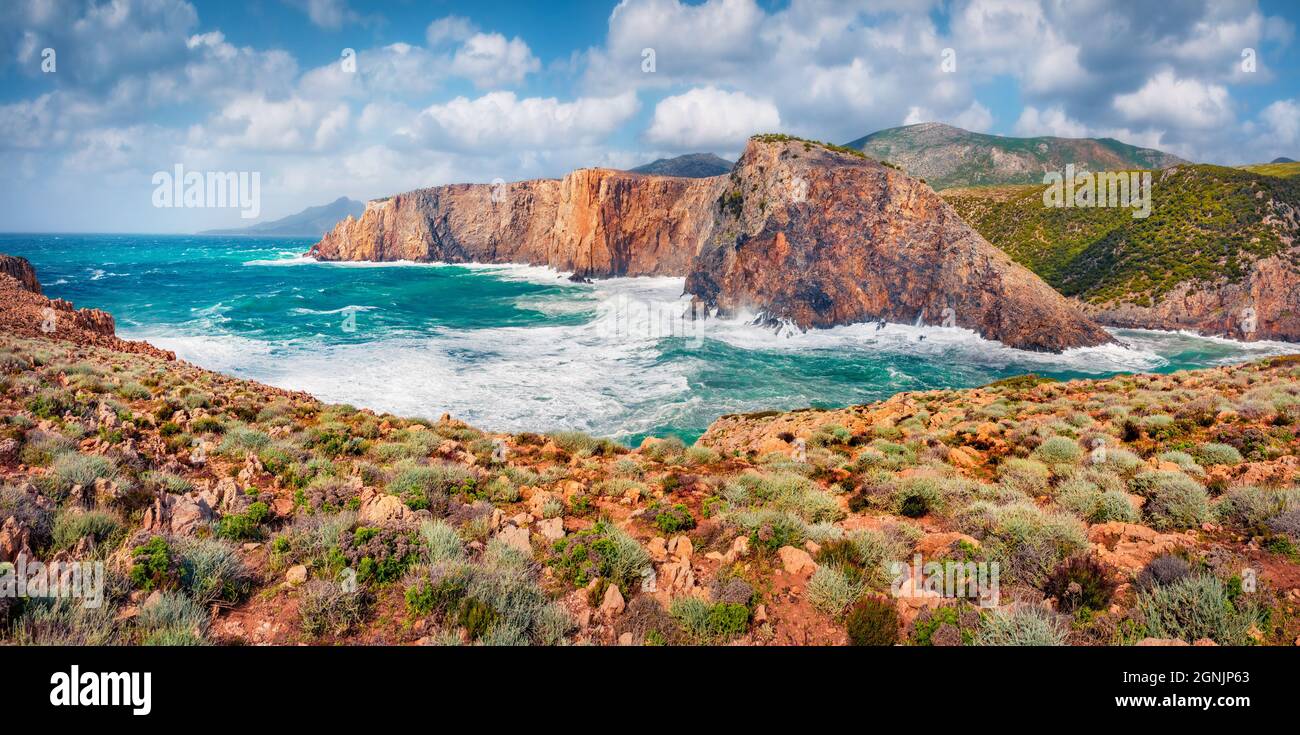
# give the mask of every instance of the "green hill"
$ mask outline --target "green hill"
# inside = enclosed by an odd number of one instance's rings
[[[946,190],[942,195],[978,232],[1063,293],[1093,304],[1127,303],[1147,308],[1185,282],[1199,288],[1242,282],[1254,261],[1284,252],[1293,264],[1300,265],[1300,249],[1289,245],[1300,229],[1300,179],[1286,179],[1213,165],[1187,165],[1154,173],[1151,215],[1144,219],[1133,218],[1131,208],[1054,208],[1043,206],[1044,185]]]
[[[883,130],[850,142],[845,146],[861,151],[874,158],[896,164],[913,176],[924,179],[937,190],[957,187],[1041,183],[1045,172],[1063,170],[1068,163],[1094,171],[1134,169],[1158,169],[1185,163],[1182,159],[1160,151],[1129,145],[1113,139],[1039,137],[1021,138],[981,134],[939,123],[924,123]]]
[[[1264,175],[1285,178],[1294,177],[1300,175],[1300,162],[1281,160],[1266,164],[1258,164],[1239,166],[1240,169]]]

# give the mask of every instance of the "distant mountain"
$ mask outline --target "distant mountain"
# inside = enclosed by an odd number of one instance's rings
[[[1118,207],[1045,207],[1042,185],[949,189],[941,195],[981,235],[1064,294],[1078,299],[1091,317],[1113,326],[1192,330],[1244,339],[1277,339],[1300,341],[1300,208],[1300,178],[1281,178],[1228,167],[1189,164],[1153,173],[1149,217],[1135,218],[1133,209]]]
[[[1183,159],[1157,150],[1136,147],[1108,138],[1008,137],[975,133],[941,123],[923,123],[883,130],[850,142],[846,146],[900,167],[913,176],[925,179],[935,190],[973,186],[1042,183],[1045,171],[1061,171],[1070,163],[1094,171],[1136,169],[1159,169],[1186,163]]]
[[[662,159],[631,169],[630,172],[636,173],[693,178],[705,178],[725,174],[731,171],[734,163],[710,153],[694,153],[667,159]]]
[[[1279,157],[1270,162],[1274,164],[1291,163],[1296,163],[1295,159],[1291,159],[1286,157]]]
[[[341,197],[329,204],[307,208],[301,212],[273,221],[260,223],[243,228],[210,230],[198,233],[205,235],[245,235],[299,237],[320,237],[350,215],[358,218],[364,213],[365,203]]]

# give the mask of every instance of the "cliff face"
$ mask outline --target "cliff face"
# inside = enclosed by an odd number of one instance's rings
[[[790,320],[801,326],[823,327],[872,320],[939,325],[945,321],[1019,348],[1053,351],[1108,342],[1111,336],[1078,313],[1067,300],[977,234],[928,186],[882,164],[793,141],[775,145],[751,145],[736,166],[722,195],[718,222],[687,280],[687,291],[726,314],[744,310],[760,311],[769,318]]]
[[[1108,342],[1111,338],[1038,278],[989,245],[925,184],[871,160],[800,141],[774,137],[754,139],[730,175],[700,179],[646,176],[600,169],[577,170],[560,180],[536,180],[504,185],[453,185],[420,190],[370,203],[360,220],[347,218],[308,253],[321,260],[512,262],[545,265],[590,276],[686,275],[686,292],[725,315],[751,311],[803,327],[825,327],[875,319],[930,324],[953,323],[1014,347],[1053,351]]]
[[[118,351],[152,355],[170,360],[175,359],[172,352],[158,349],[147,343],[123,340],[115,336],[115,320],[106,312],[95,309],[77,309],[69,301],[44,297],[33,268],[25,258],[0,254],[0,331],[19,336],[63,339],[78,344],[106,347]]]
[[[312,248],[310,254],[322,260],[519,263],[543,265],[596,277],[685,274],[696,247],[712,225],[711,206],[722,180],[642,176],[606,169],[580,169],[559,180],[537,180],[495,185],[453,185],[424,189],[369,203],[361,219],[347,218]]]
[[[37,294],[41,294],[41,288],[34,270],[29,261],[21,257],[5,255],[0,255],[0,273],[6,274],[16,279],[22,289]]]

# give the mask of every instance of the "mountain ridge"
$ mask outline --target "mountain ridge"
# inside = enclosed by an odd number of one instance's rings
[[[872,157],[899,166],[912,175],[923,179],[937,190],[973,186],[1041,183],[1044,172],[1064,170],[1067,163],[1092,170],[1159,169],[1188,162],[1176,156],[1157,150],[1133,146],[1111,138],[1012,137],[977,133],[941,123],[929,122],[880,130],[845,144]]]
[[[247,235],[252,236],[319,237],[333,228],[334,224],[350,216],[359,217],[364,212],[365,203],[341,196],[328,204],[309,207],[295,214],[267,222],[259,223],[243,228],[231,228],[207,230],[195,234],[201,235]]]

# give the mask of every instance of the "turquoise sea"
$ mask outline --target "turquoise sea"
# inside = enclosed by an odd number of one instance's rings
[[[0,234],[0,252],[24,256],[34,263],[47,295],[112,312],[124,337],[147,340],[203,367],[376,410],[436,418],[445,412],[486,429],[523,431],[577,429],[634,443],[644,436],[675,433],[691,441],[722,413],[815,406],[834,407],[875,400],[903,390],[975,386],[1031,371],[1059,378],[1092,377],[1132,371],[1167,371],[1243,361],[1295,350],[1282,343],[1247,344],[1180,333],[1116,330],[1123,344],[1050,355],[1011,350],[956,328],[860,325],[804,332],[759,328],[744,320],[676,321],[687,305],[680,278],[613,279],[581,285],[550,269],[526,266],[462,266],[419,264],[324,264],[301,257],[314,241],[303,239],[201,236]]]

